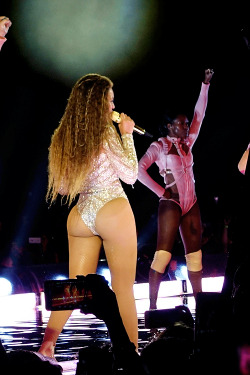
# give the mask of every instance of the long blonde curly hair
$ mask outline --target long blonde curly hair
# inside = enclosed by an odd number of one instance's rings
[[[78,80],[73,87],[64,113],[57,128],[52,135],[51,142],[49,149],[48,168],[48,185],[46,197],[46,201],[54,202],[59,195],[66,197],[66,201],[69,206],[80,192],[86,177],[91,168],[92,160],[99,154],[106,133],[107,125],[111,120],[109,110],[108,95],[109,89],[113,87],[113,82],[108,78],[95,73],[85,75]]]

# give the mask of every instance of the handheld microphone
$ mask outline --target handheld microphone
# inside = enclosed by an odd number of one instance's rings
[[[153,136],[144,129],[143,129],[140,127],[136,125],[135,125],[133,130],[139,134],[142,135],[146,135],[144,136],[150,137],[152,138]],[[117,123],[120,123],[121,120],[120,115],[118,112],[114,111],[113,111],[111,116],[112,120],[113,121]]]

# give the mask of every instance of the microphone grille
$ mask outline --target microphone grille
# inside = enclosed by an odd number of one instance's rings
[[[117,122],[115,123],[120,123],[121,120],[120,115],[118,112],[114,111],[113,111],[111,115],[112,121]]]

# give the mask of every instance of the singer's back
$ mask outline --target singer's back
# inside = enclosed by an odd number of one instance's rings
[[[137,254],[137,235],[134,215],[131,207],[120,180],[132,184],[137,180],[138,163],[133,140],[133,132],[134,122],[130,117],[122,113],[118,132],[111,119],[111,114],[115,107],[114,100],[113,83],[107,77],[96,74],[88,74],[79,79],[74,86],[59,126],[52,136],[49,158],[49,183],[47,197],[54,201],[59,194],[67,196],[69,204],[76,200],[76,204],[72,205],[67,220],[67,229],[69,253],[69,278],[73,279],[80,275],[85,275],[96,272],[102,246],[103,246],[110,270],[112,289],[116,295],[118,306],[124,326],[131,342],[138,347],[138,325],[136,308],[133,289],[135,279]],[[72,312],[66,309],[65,311],[52,311],[39,352],[47,356],[53,357],[57,339]]]

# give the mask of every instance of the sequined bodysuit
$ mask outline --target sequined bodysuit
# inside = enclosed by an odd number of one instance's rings
[[[139,168],[138,179],[160,197],[160,200],[167,199],[163,197],[166,188],[170,188],[175,185],[175,189],[177,190],[177,197],[171,198],[169,199],[175,202],[181,207],[182,215],[188,212],[195,203],[197,199],[195,191],[195,182],[193,172],[193,162],[192,147],[199,133],[200,129],[205,113],[207,104],[209,84],[202,83],[200,94],[197,102],[195,108],[193,119],[190,126],[188,137],[182,141],[180,139],[167,136],[159,139],[151,144],[146,152],[139,162]],[[160,175],[164,178],[165,188],[160,185],[150,177],[147,170],[154,162],[158,166]],[[185,153],[182,148],[182,144],[186,144],[189,152]],[[174,144],[177,151],[177,154],[170,152]]]
[[[125,134],[120,137],[118,134],[114,125],[110,124],[108,127],[108,133],[101,152],[98,157],[93,162],[93,167],[92,171],[88,176],[85,182],[77,203],[77,207],[83,221],[94,234],[99,235],[96,231],[95,224],[96,216],[99,210],[108,202],[116,198],[122,197],[128,199],[125,193],[120,180],[128,184],[132,184],[136,181],[138,173],[138,163],[132,134]]]

